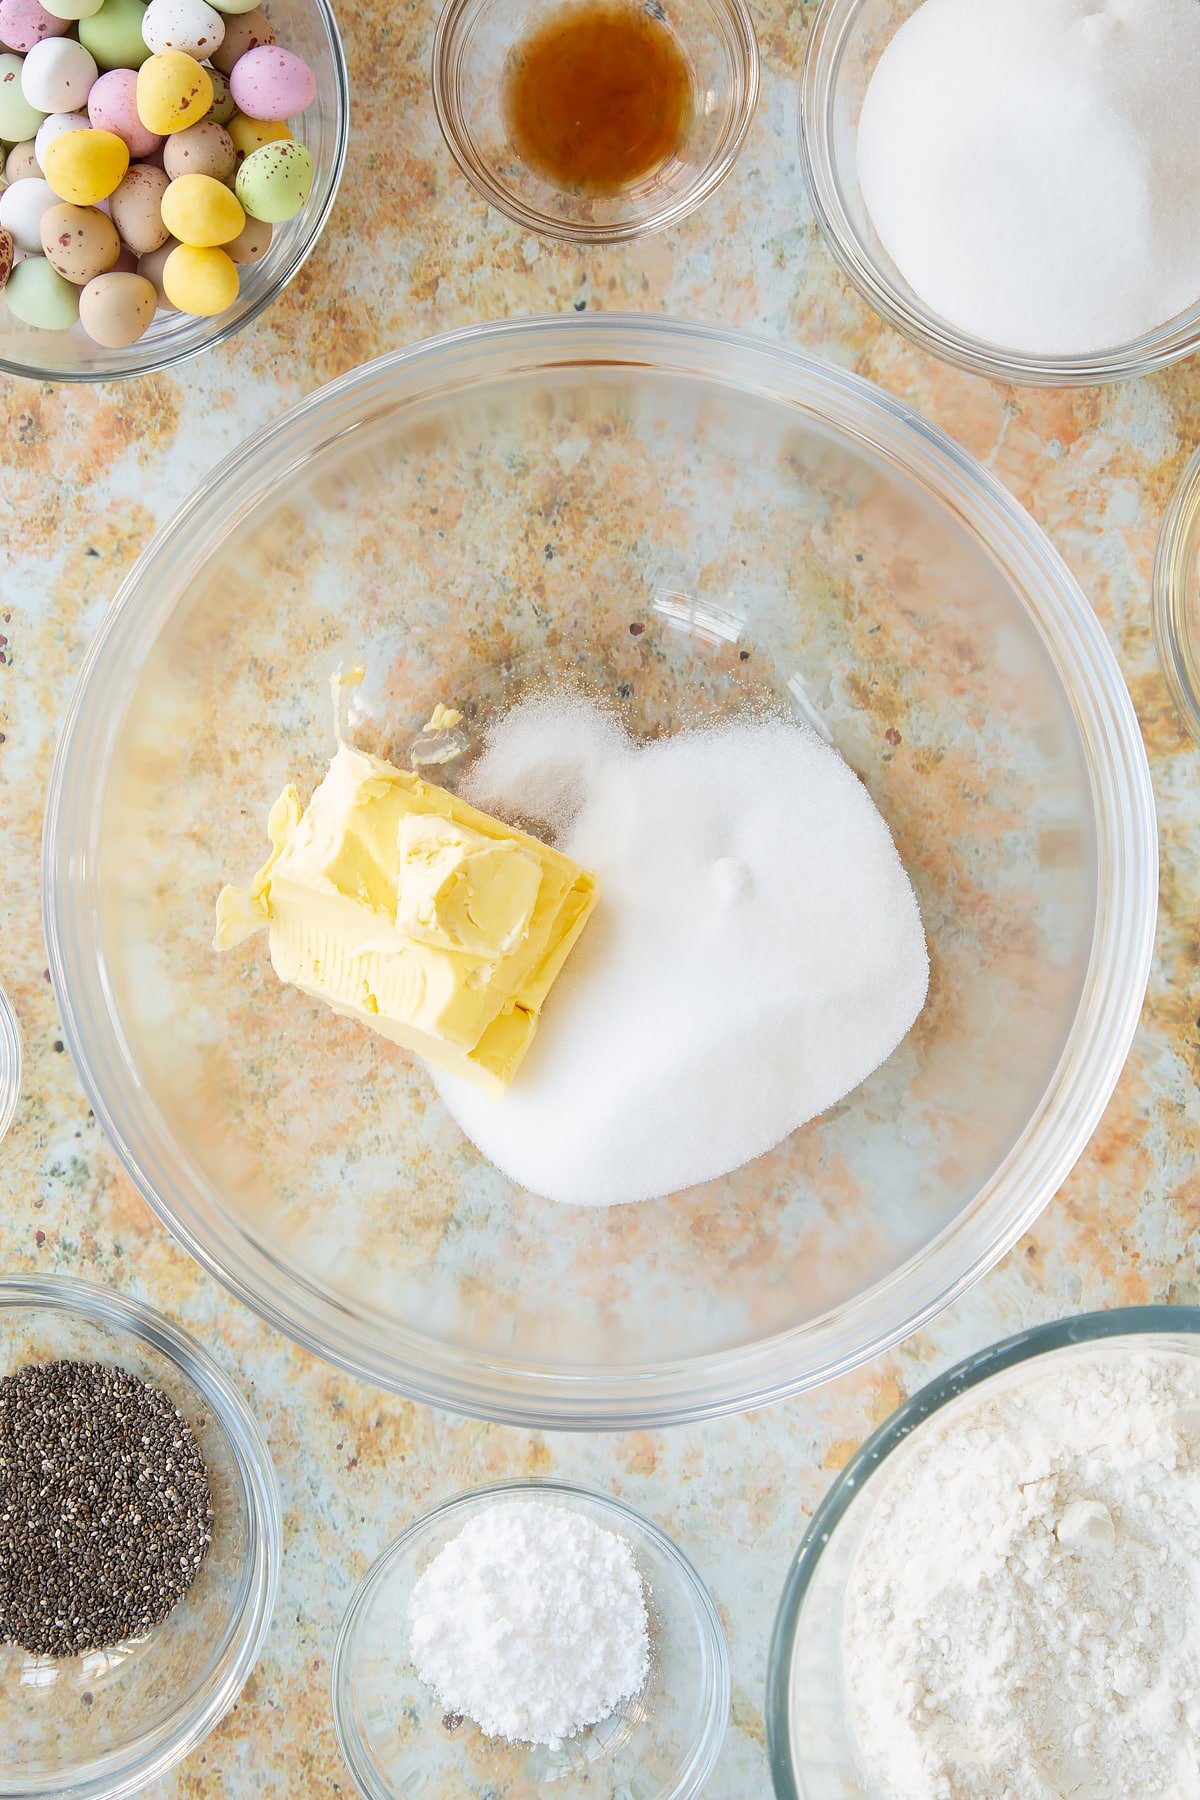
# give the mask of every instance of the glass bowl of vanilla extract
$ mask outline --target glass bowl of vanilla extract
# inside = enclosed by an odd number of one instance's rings
[[[536,235],[578,242],[617,242],[667,227],[693,211],[715,191],[735,163],[753,117],[759,87],[759,58],[754,26],[743,0],[511,0],[447,0],[434,37],[432,81],[436,110],[448,147],[468,179],[491,205]]]

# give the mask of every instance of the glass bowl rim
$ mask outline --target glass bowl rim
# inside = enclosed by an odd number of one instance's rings
[[[1190,735],[1200,743],[1200,645],[1188,624],[1188,589],[1196,582],[1185,561],[1195,553],[1200,522],[1200,449],[1191,455],[1169,501],[1158,532],[1151,579],[1153,623],[1159,662],[1173,703]]]
[[[732,1693],[731,1667],[726,1636],[708,1587],[686,1554],[663,1528],[622,1499],[566,1478],[525,1476],[484,1483],[452,1495],[426,1511],[403,1528],[376,1557],[354,1589],[339,1628],[331,1664],[331,1686],[335,1733],[344,1761],[363,1794],[371,1800],[391,1800],[391,1791],[380,1785],[361,1763],[354,1732],[349,1725],[352,1635],[390,1569],[409,1552],[430,1527],[482,1501],[535,1496],[539,1501],[580,1500],[612,1516],[609,1525],[615,1532],[646,1539],[666,1555],[691,1602],[711,1669],[713,1695],[701,1731],[669,1800],[695,1800],[712,1771],[727,1730]]]
[[[15,1009],[4,988],[0,986],[0,1142],[4,1139],[11,1126],[19,1104],[23,1069],[23,1052],[21,1035]]]
[[[459,63],[458,50],[464,27],[490,0],[444,0],[435,28],[431,56],[431,82],[434,107],[443,139],[456,165],[475,190],[491,207],[535,235],[557,241],[600,245],[627,242],[674,225],[707,201],[729,174],[739,158],[756,111],[761,77],[759,45],[753,19],[745,0],[710,0],[710,4],[727,19],[738,47],[738,71],[743,91],[717,155],[704,164],[686,190],[642,217],[596,223],[560,218],[522,200],[496,177],[487,161],[477,153],[463,120],[455,76]]]
[[[768,1656],[765,1717],[769,1762],[776,1800],[805,1800],[793,1773],[788,1701],[791,1667],[801,1606],[832,1533],[868,1483],[914,1431],[946,1405],[1003,1371],[1061,1349],[1128,1337],[1200,1335],[1200,1306],[1161,1303],[1097,1310],[1043,1322],[1003,1338],[963,1358],[916,1390],[866,1438],[823,1495],[792,1559],[776,1613]]]
[[[607,313],[509,319],[465,328],[385,355],[338,378],[260,428],[206,477],[151,540],[113,598],[86,653],[64,717],[47,792],[43,841],[43,922],[64,1035],[89,1100],[120,1160],[147,1202],[190,1253],[250,1307],[303,1347],[361,1377],[429,1404],[524,1427],[598,1430],[667,1425],[761,1406],[846,1372],[921,1327],[1007,1251],[1048,1202],[1089,1140],[1125,1062],[1148,980],[1157,909],[1157,832],[1147,756],[1128,691],[1094,612],[1057,551],[1005,487],[942,431],[874,384],[813,356],[720,326],[688,323],[664,315]],[[770,1337],[716,1352],[611,1371],[513,1362],[429,1338],[394,1322],[367,1344],[347,1310],[302,1276],[280,1268],[237,1229],[210,1246],[211,1222],[196,1230],[177,1143],[146,1172],[148,1136],[135,1148],[121,1119],[140,1105],[123,1091],[111,1105],[108,1086],[127,1060],[91,909],[69,890],[97,868],[99,807],[85,797],[106,775],[119,725],[110,697],[128,691],[173,602],[160,565],[173,552],[177,584],[203,560],[209,534],[241,516],[294,469],[315,429],[324,442],[385,410],[458,394],[494,379],[582,367],[667,375],[774,402],[818,421],[869,454],[890,456],[978,539],[986,527],[988,550],[1051,651],[1074,719],[1092,791],[1100,878],[1087,975],[1061,1059],[1038,1106],[997,1170],[949,1224],[914,1256],[845,1305]]]
[[[869,0],[823,0],[809,33],[801,72],[798,129],[801,170],[823,240],[840,268],[874,312],[909,341],[941,361],[1001,383],[1038,387],[1085,387],[1102,385],[1160,370],[1191,355],[1200,345],[1200,302],[1138,338],[1097,351],[1068,356],[1023,353],[960,331],[921,301],[906,285],[902,290],[883,267],[850,216],[844,201],[839,159],[833,148],[832,114],[837,77],[846,47]]]
[[[273,1614],[282,1558],[282,1518],[275,1472],[266,1439],[238,1388],[197,1340],[155,1308],[127,1294],[73,1276],[13,1273],[0,1276],[0,1312],[41,1311],[79,1318],[145,1343],[166,1358],[192,1391],[210,1407],[229,1444],[240,1474],[247,1505],[247,1541],[240,1615],[229,1638],[230,1661],[218,1680],[219,1665],[206,1669],[203,1684],[154,1729],[89,1762],[52,1775],[38,1774],[35,1787],[25,1787],[0,1772],[0,1794],[23,1800],[115,1800],[140,1793],[198,1747],[234,1704],[257,1660]]]
[[[321,204],[304,221],[304,229],[288,259],[263,293],[240,316],[221,325],[217,314],[217,329],[197,342],[135,357],[139,344],[128,345],[129,365],[98,372],[83,368],[49,369],[31,360],[0,355],[0,373],[26,380],[98,385],[140,377],[176,367],[223,344],[261,316],[299,273],[318,243],[336,203],[349,145],[350,113],[350,83],[340,31],[330,0],[305,0],[318,12],[327,35],[332,59],[335,96],[334,121],[336,136],[328,190]]]

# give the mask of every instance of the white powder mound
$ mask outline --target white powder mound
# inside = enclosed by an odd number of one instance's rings
[[[627,1541],[566,1507],[519,1501],[498,1501],[476,1516],[435,1557],[416,1583],[409,1601],[410,1655],[419,1678],[434,1690],[445,1709],[473,1720],[488,1736],[552,1746],[609,1716],[643,1688],[649,1665],[648,1621],[641,1579]]]
[[[549,998],[537,1037],[510,1091],[495,1100],[461,1079],[434,1074],[442,1100],[480,1151],[511,1178],[540,1196],[578,1205],[611,1205],[662,1196],[727,1173],[767,1151],[866,1078],[907,1033],[925,1001],[929,965],[917,903],[884,822],[858,778],[814,732],[788,723],[747,721],[636,747],[605,712],[581,702],[519,706],[495,728],[465,790],[466,798],[504,817],[536,815],[550,827],[560,848],[598,875],[600,902]]]
[[[1029,355],[1087,353],[1113,347],[1155,329],[1200,299],[1200,136],[1194,121],[1200,81],[1200,7],[1195,0],[925,0],[885,48],[864,97],[857,142],[858,171],[864,198],[879,237],[906,279],[930,307],[963,332]]]
[[[1194,1800],[1200,1793],[1200,1367],[1194,1359],[1112,1345],[1068,1351],[968,1396],[897,1451],[890,1480],[850,1572],[842,1650],[848,1702],[871,1793],[883,1800],[1144,1800]]]

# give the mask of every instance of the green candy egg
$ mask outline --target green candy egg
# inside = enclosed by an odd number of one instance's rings
[[[213,89],[213,100],[206,117],[223,126],[229,123],[237,109],[231,93],[227,77],[220,71],[213,67],[207,67]]]
[[[120,68],[138,68],[151,52],[142,35],[142,23],[146,9],[143,0],[104,0],[100,9],[91,16],[80,20],[78,27],[78,39],[90,53],[102,71]]]
[[[0,53],[0,139],[9,144],[16,144],[34,138],[46,115],[29,104],[22,91],[21,76],[24,58],[16,53]]]
[[[302,207],[310,195],[313,178],[312,156],[304,146],[288,139],[264,144],[245,158],[238,169],[235,184],[235,192],[246,213],[260,221],[276,224],[292,218]]]
[[[25,324],[50,331],[66,330],[77,322],[79,314],[79,289],[60,274],[44,256],[29,256],[16,265],[3,290],[10,311]]]

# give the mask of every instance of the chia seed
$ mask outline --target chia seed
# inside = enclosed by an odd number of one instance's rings
[[[212,1508],[208,1476],[192,1429],[167,1395],[117,1365],[61,1360],[30,1365],[0,1380],[0,1641],[14,1642],[31,1654],[67,1657],[140,1637],[166,1618],[194,1582],[212,1540]]]

